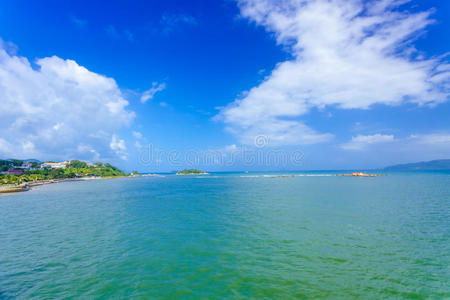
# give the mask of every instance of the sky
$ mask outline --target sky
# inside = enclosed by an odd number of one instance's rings
[[[57,161],[75,159],[110,162],[128,171],[160,172],[199,167],[211,171],[242,171],[380,168],[391,164],[450,158],[450,2],[435,0],[376,0],[304,0],[118,1],[18,1],[0,2],[0,158],[36,159]]]

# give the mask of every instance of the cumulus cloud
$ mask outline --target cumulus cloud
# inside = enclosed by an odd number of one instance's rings
[[[142,94],[140,99],[142,103],[146,103],[149,100],[153,99],[156,93],[163,91],[166,87],[166,84],[164,83],[157,84],[159,83],[153,81],[152,86],[150,89],[146,91]]]
[[[395,136],[391,135],[373,134],[375,135],[357,135],[356,137],[352,137],[351,141],[342,145],[341,144],[341,148],[348,150],[362,150],[366,148],[366,147],[370,145],[384,143],[388,142],[392,142],[394,141],[394,137]]]
[[[148,143],[148,142],[147,138],[140,132],[136,131],[133,131],[132,134],[135,140],[134,144],[135,148],[140,149],[141,149],[145,146],[142,146]]]
[[[0,44],[0,157],[16,157],[20,158],[33,157],[44,159],[66,159],[70,158],[91,159],[114,157],[115,153],[110,147],[110,142],[115,133],[121,128],[130,124],[134,117],[134,112],[127,110],[128,102],[122,95],[114,79],[93,72],[71,60],[65,60],[56,56],[37,59],[34,66],[26,58],[9,53],[2,47],[3,43]]]
[[[127,150],[125,143],[126,142],[122,139],[120,139],[114,134],[112,137],[110,144],[110,147],[121,159],[126,160],[127,158],[127,154],[126,150]]]
[[[412,41],[424,31],[425,27],[433,22],[430,18],[430,11],[420,12],[403,12],[397,7],[409,1],[385,0],[367,2],[360,0],[308,0],[286,1],[264,0],[239,0],[238,3],[243,17],[265,27],[267,31],[274,33],[277,43],[284,46],[293,55],[291,60],[279,63],[268,77],[262,83],[246,92],[244,96],[221,110],[219,117],[227,124],[229,129],[238,135],[243,143],[251,143],[251,136],[265,134],[269,136],[271,141],[278,144],[300,144],[321,142],[330,139],[330,135],[316,132],[298,119],[314,108],[323,109],[330,106],[345,109],[367,109],[374,104],[396,105],[408,102],[414,102],[420,104],[437,104],[448,100],[450,73],[447,63],[443,62],[443,58],[423,59],[412,45]]]

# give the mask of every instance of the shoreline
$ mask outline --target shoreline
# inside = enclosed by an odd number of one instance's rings
[[[144,174],[142,175],[119,176],[107,177],[94,177],[72,178],[67,178],[55,179],[45,180],[33,181],[24,183],[17,185],[13,185],[5,187],[0,187],[0,194],[7,194],[21,192],[29,191],[33,187],[50,184],[66,182],[81,181],[97,180],[101,180],[121,178],[135,178],[142,177],[161,176],[156,174]]]

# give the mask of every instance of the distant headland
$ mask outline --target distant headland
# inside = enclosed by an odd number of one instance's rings
[[[384,170],[391,171],[414,171],[437,170],[450,170],[450,159],[441,159],[439,160],[425,161],[421,162],[402,164],[395,165],[389,166],[384,168]]]

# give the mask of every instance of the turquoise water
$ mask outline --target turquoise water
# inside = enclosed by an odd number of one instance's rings
[[[70,297],[86,299],[95,298],[179,298],[204,299],[275,298],[279,299],[302,298],[450,298],[450,173],[394,173],[378,178],[357,178],[326,176],[320,173],[311,173],[306,176],[283,178],[264,177],[260,174],[219,174],[201,177],[175,176],[120,179],[65,183],[41,186],[26,193],[0,195],[0,299],[23,298],[49,299]]]

